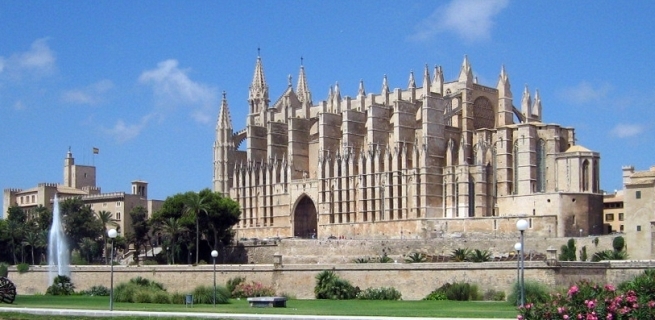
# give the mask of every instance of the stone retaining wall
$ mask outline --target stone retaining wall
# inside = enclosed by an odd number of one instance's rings
[[[517,262],[489,262],[485,263],[425,263],[409,264],[403,263],[373,264],[284,264],[216,265],[217,284],[224,285],[228,279],[239,276],[268,285],[273,286],[278,294],[286,293],[301,299],[314,299],[315,275],[324,270],[333,270],[341,277],[362,288],[391,286],[400,291],[404,300],[417,300],[423,298],[431,291],[447,282],[468,282],[477,284],[482,292],[491,289],[509,292],[517,276]],[[612,283],[616,284],[629,279],[655,264],[648,261],[605,262],[599,263],[572,262],[550,263],[533,261],[526,261],[525,280],[536,280],[553,288],[567,286],[582,279],[586,279],[600,283]],[[189,292],[199,285],[211,286],[213,282],[213,265],[183,266],[155,265],[157,266],[114,266],[114,285],[139,276],[162,283],[169,292]],[[31,266],[29,272],[22,274],[18,273],[14,266],[10,268],[9,279],[15,283],[19,294],[31,294],[44,293],[47,288],[48,278],[48,266]],[[110,266],[71,266],[71,278],[78,291],[97,285],[110,286]]]

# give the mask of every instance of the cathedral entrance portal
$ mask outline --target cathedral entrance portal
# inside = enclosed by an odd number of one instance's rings
[[[293,214],[294,219],[293,228],[294,236],[301,238],[316,238],[317,236],[316,232],[317,228],[317,210],[312,200],[308,196],[303,195],[295,207],[295,210]]]

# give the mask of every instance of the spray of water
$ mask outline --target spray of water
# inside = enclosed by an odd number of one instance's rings
[[[57,195],[55,193],[53,209],[53,219],[50,231],[49,232],[48,253],[49,273],[49,286],[53,283],[54,278],[59,275],[64,275],[70,277],[69,260],[69,248],[63,230],[60,212],[59,211],[59,203]]]

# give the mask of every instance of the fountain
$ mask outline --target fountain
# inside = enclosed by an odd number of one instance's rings
[[[54,278],[59,275],[70,277],[69,260],[69,248],[63,230],[61,218],[59,210],[59,203],[57,195],[55,194],[53,206],[53,218],[51,228],[49,232],[48,252],[49,274],[49,286],[53,283]]]

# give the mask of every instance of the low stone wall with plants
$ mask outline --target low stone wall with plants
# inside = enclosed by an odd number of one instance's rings
[[[278,295],[283,294],[301,299],[315,299],[316,276],[324,270],[330,270],[340,277],[363,291],[369,288],[395,288],[402,296],[403,300],[420,300],[447,283],[468,283],[476,285],[481,293],[492,292],[503,292],[509,294],[517,277],[517,261],[500,262],[386,263],[314,264],[216,265],[216,280],[218,285],[225,286],[228,280],[239,277],[273,288]],[[526,261],[525,266],[525,281],[532,280],[537,281],[551,287],[566,287],[583,279],[588,279],[600,283],[616,283],[632,277],[655,265],[645,261],[588,262]],[[196,287],[213,285],[213,265],[184,266],[178,265],[150,265],[148,266],[113,266],[114,284],[126,282],[138,277],[161,283],[168,292],[191,293]],[[9,279],[15,283],[19,294],[41,294],[47,291],[49,278],[47,266],[30,266],[28,271],[18,272],[17,267],[9,267]],[[95,286],[110,286],[110,266],[71,266],[71,278],[76,291],[87,290]]]

